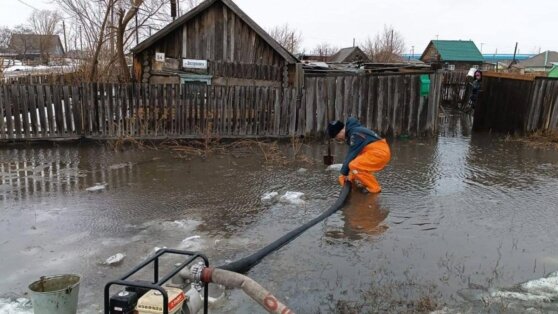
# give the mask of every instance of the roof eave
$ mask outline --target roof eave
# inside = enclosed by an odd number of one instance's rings
[[[134,54],[142,52],[146,49],[171,32],[180,26],[184,23],[188,21],[199,13],[208,8],[212,5],[219,0],[206,0],[194,8],[167,25],[163,28],[151,36],[146,39],[130,50]]]
[[[296,63],[300,62],[296,57],[289,52],[276,41],[264,30],[235,4],[230,0],[206,0],[196,7],[163,28],[130,50],[134,54],[140,53],[168,34],[187,22],[194,17],[214,4],[215,2],[220,1],[236,14],[246,23],[278,53],[290,64]]]

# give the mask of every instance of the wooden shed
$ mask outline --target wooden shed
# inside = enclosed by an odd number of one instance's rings
[[[298,59],[290,53],[260,27],[231,0],[206,0],[153,35],[142,42],[131,50],[134,56],[134,75],[137,80],[144,83],[169,83],[173,84],[191,82],[212,85],[268,86],[283,87],[291,86],[297,78],[296,74]]]
[[[334,55],[327,61],[333,63],[341,63],[360,62],[364,63],[366,62],[370,62],[370,60],[366,54],[358,47],[350,47],[346,48],[342,48]]]
[[[485,60],[473,41],[453,40],[431,40],[420,58],[420,60],[428,64],[441,64],[450,70],[467,70],[473,67],[480,68]]]

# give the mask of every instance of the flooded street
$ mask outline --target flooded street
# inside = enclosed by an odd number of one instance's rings
[[[446,312],[534,312],[558,311],[558,279],[552,275],[546,280],[541,279],[558,270],[558,214],[558,152],[507,141],[501,136],[470,133],[466,117],[448,115],[439,136],[431,139],[391,140],[392,162],[378,176],[384,191],[379,195],[352,194],[345,208],[265,259],[247,274],[299,313],[430,311],[436,309]],[[77,273],[83,276],[80,295],[80,313],[96,313],[101,310],[104,283],[123,274],[162,246],[204,252],[214,266],[248,255],[329,208],[339,194],[336,171],[326,171],[321,161],[326,145],[308,144],[302,151],[316,162],[266,163],[260,151],[245,148],[233,153],[183,159],[168,151],[131,149],[115,151],[102,145],[11,147],[0,150],[0,300],[24,297],[28,284],[46,274]],[[228,291],[226,300],[210,309],[212,313],[260,313],[262,308],[239,291]],[[282,200],[262,201],[264,193],[277,192],[279,197],[290,191],[304,193],[303,201]],[[106,259],[118,253],[126,254],[121,264],[110,266],[104,264]],[[335,161],[342,162],[346,147],[335,145]]]

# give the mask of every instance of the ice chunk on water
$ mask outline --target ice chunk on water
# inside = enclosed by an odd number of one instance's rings
[[[287,192],[278,199],[283,203],[287,203],[297,205],[304,204],[305,202],[302,198],[305,194],[301,192],[295,192],[289,191]]]
[[[32,304],[30,300],[25,298],[18,298],[17,300],[11,299],[0,298],[0,313],[19,314],[33,314]]]
[[[550,302],[550,298],[549,298],[545,296],[534,295],[529,293],[515,292],[505,291],[494,291],[490,293],[491,298],[502,299],[513,299],[521,301],[530,301],[541,302],[545,303]]]
[[[122,262],[126,255],[122,253],[118,253],[106,259],[105,264],[108,265],[116,265]]]
[[[326,171],[340,171],[342,167],[342,164],[335,164],[328,166],[326,169]]]
[[[201,247],[201,246],[198,240],[202,239],[201,238],[200,236],[196,235],[195,236],[191,236],[186,238],[183,240],[182,241],[182,248],[187,249],[195,250],[199,250]]]
[[[96,192],[100,191],[105,190],[108,185],[109,184],[103,183],[97,183],[93,186],[85,189],[87,190],[85,191],[92,192]]]
[[[558,273],[555,272],[544,278],[537,279],[526,282],[520,285],[521,288],[526,291],[533,294],[546,296],[551,297],[558,297]]]
[[[471,294],[467,291],[460,291],[460,294],[466,299],[470,301],[491,300],[496,300],[500,302],[505,302],[518,301],[532,307],[533,304],[549,303],[558,298],[558,273],[552,273],[546,277],[525,282],[510,289],[491,289],[487,291],[483,289],[470,290]]]
[[[186,238],[182,241],[183,243],[191,241],[198,239],[202,238],[201,237],[196,235],[197,236],[191,236]]]
[[[279,194],[280,193],[276,192],[273,191],[271,192],[264,193],[262,197],[261,196],[261,201],[264,202],[271,202],[275,200]]]

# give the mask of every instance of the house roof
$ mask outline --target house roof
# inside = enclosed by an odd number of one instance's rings
[[[247,24],[289,63],[297,63],[299,60],[282,46],[244,12],[231,0],[207,0],[202,2],[199,5],[169,24],[162,29],[139,44],[130,50],[134,53],[138,53],[141,52],[149,47],[165,36],[195,17],[202,12],[210,7],[217,2],[221,2],[231,10]]]
[[[335,54],[330,58],[329,62],[336,63],[346,62],[347,58],[349,58],[354,52],[361,54],[365,56],[366,54],[358,47],[349,47],[347,48],[343,48],[341,49]],[[362,61],[369,61],[368,58],[367,59]]]
[[[434,45],[439,54],[442,61],[459,61],[482,62],[484,59],[481,53],[473,41],[451,40],[432,40],[425,51],[421,57],[422,60],[430,45]]]
[[[541,67],[552,67],[553,63],[558,62],[558,52],[554,51],[547,51],[542,53],[541,53],[530,58],[526,60],[519,62],[516,66],[520,68]],[[546,64],[544,63],[546,58]],[[547,55],[548,52],[548,57]]]
[[[46,49],[48,53],[54,54],[58,53],[63,54],[64,50],[59,35],[50,35],[28,34],[13,34],[10,40],[10,45],[9,43],[10,50],[15,51],[19,53],[24,53],[28,55],[35,54],[41,54]]]

